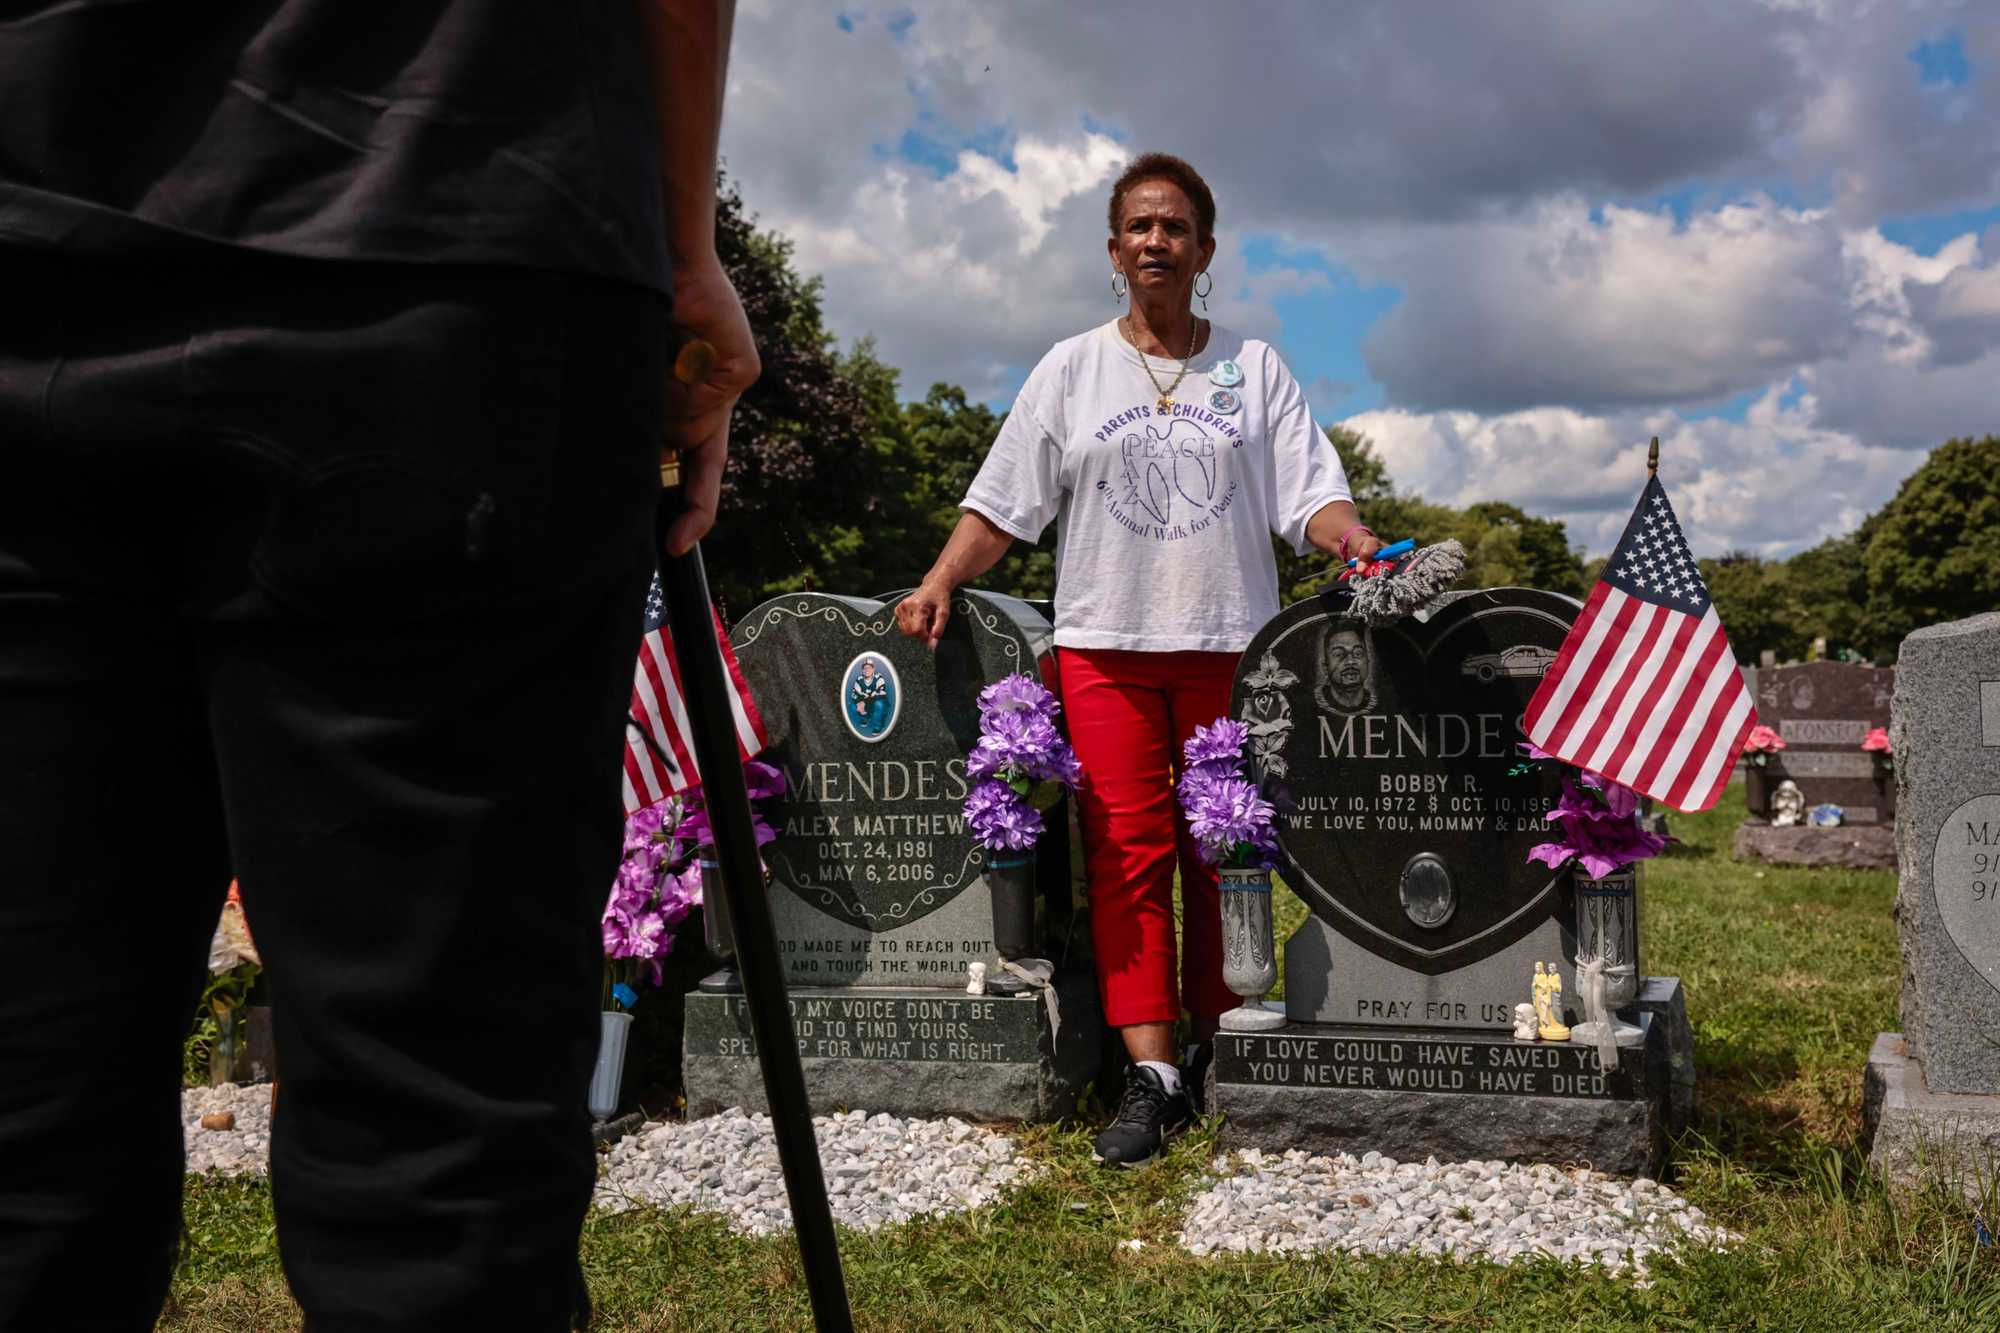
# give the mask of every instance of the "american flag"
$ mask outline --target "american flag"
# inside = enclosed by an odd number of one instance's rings
[[[1543,751],[1682,811],[1706,810],[1725,788],[1737,756],[1757,718],[1718,615],[1663,488],[1652,476],[1598,582],[1527,708],[1524,720],[1527,737]]]
[[[664,594],[657,574],[649,590],[629,712],[624,759],[623,796],[627,816],[699,784],[680,667],[670,635]],[[747,759],[769,745],[764,723],[752,699],[739,664],[717,616],[717,634],[729,684],[729,701],[742,758]]]

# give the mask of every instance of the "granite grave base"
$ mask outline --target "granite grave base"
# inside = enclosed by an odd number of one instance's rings
[[[1756,818],[1741,822],[1734,837],[1731,855],[1737,861],[1808,867],[1895,868],[1897,862],[1895,826],[1891,825],[1843,825],[1826,828],[1803,825],[1774,826]]]
[[[1328,1153],[1377,1151],[1402,1160],[1500,1159],[1519,1162],[1585,1163],[1614,1175],[1656,1175],[1664,1163],[1667,1138],[1692,1120],[1694,1083],[1691,1034],[1677,978],[1649,978],[1637,1007],[1645,1044],[1623,1051],[1616,1070],[1600,1071],[1594,1048],[1575,1043],[1516,1041],[1511,1035],[1473,1030],[1396,1029],[1377,1026],[1293,1023],[1271,1033],[1219,1034],[1208,1087],[1211,1108],[1223,1114],[1225,1146]]]
[[[1059,971],[1050,987],[1011,997],[909,987],[790,987],[791,1017],[814,1113],[851,1109],[924,1117],[954,1116],[976,1121],[1052,1121],[1073,1110],[1078,1094],[1097,1072],[1103,1032],[1092,975]],[[741,995],[696,994],[688,996],[683,1057],[688,1116],[709,1116],[736,1106],[755,1113],[767,1107],[748,1011]]]
[[[1934,1187],[1957,1190],[1975,1207],[2000,1194],[2000,1094],[1944,1093],[1930,1090],[1901,1033],[1880,1033],[1876,1038],[1864,1075],[1863,1127],[1871,1167],[1896,1191],[1913,1191]]]

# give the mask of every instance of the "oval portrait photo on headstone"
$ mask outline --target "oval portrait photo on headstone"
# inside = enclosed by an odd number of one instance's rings
[[[894,667],[882,653],[870,651],[859,655],[848,665],[841,684],[841,712],[848,728],[859,740],[872,743],[884,740],[894,728],[902,700],[900,682]]]

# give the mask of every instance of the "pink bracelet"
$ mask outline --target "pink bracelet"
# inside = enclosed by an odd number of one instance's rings
[[[1338,555],[1342,560],[1349,558],[1347,550],[1349,540],[1357,533],[1365,532],[1372,536],[1377,536],[1378,542],[1380,537],[1365,525],[1357,523],[1344,533],[1338,545]]]

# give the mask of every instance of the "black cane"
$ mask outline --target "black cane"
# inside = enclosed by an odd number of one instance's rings
[[[662,581],[675,653],[683,672],[694,745],[742,981],[816,1325],[821,1333],[848,1333],[853,1328],[842,1268],[767,898],[761,890],[763,877],[703,562],[698,544],[681,557],[665,557],[665,533],[684,503],[677,460],[663,456],[656,539],[662,557]]]

